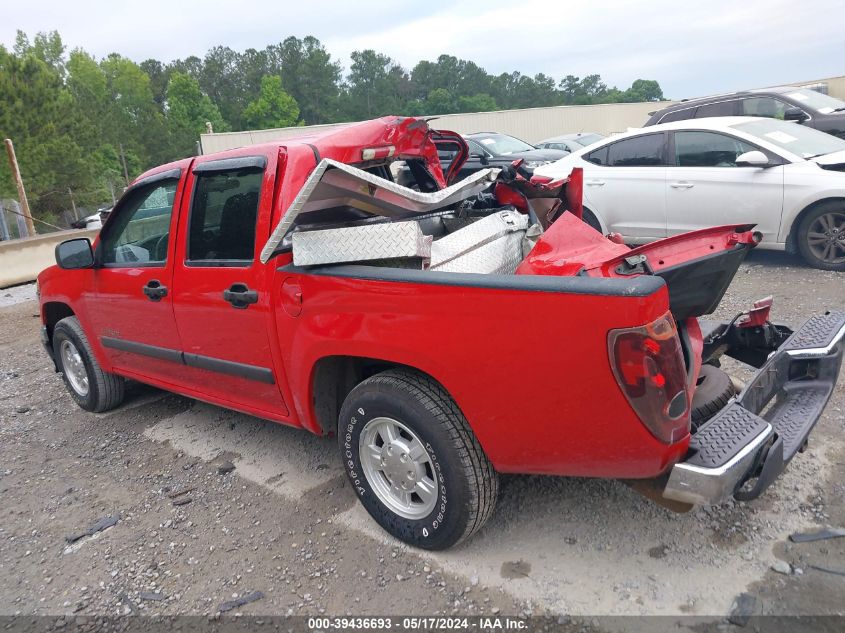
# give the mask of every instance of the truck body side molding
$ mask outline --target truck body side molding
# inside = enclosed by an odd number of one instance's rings
[[[198,368],[243,378],[268,384],[276,384],[272,369],[232,361],[174,350],[112,337],[100,337],[103,346],[121,351],[137,354]]]

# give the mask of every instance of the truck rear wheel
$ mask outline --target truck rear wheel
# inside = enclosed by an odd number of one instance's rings
[[[389,533],[408,544],[428,550],[446,549],[469,537],[485,523],[492,513],[498,492],[498,477],[457,405],[440,385],[426,375],[406,370],[389,370],[373,376],[357,385],[346,398],[340,411],[338,440],[346,472],[361,502],[372,517]]]
[[[76,317],[68,317],[59,321],[54,328],[52,341],[55,359],[63,377],[67,390],[80,407],[87,411],[100,412],[112,409],[120,405],[124,397],[124,378],[103,371],[97,362],[85,333]]]

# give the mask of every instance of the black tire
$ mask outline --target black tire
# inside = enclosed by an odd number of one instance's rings
[[[395,537],[410,545],[430,550],[446,549],[471,536],[486,522],[493,512],[498,493],[498,476],[483,451],[462,413],[443,387],[427,376],[409,370],[389,370],[368,378],[355,387],[346,398],[340,411],[338,439],[344,465],[350,481],[362,504],[379,525]],[[361,462],[359,447],[362,430],[375,418],[387,418],[397,421],[412,431],[424,446],[430,458],[429,467],[438,475],[435,479],[436,501],[430,513],[417,519],[405,518],[390,508],[379,498]]]
[[[52,343],[56,361],[68,391],[72,397],[82,409],[93,412],[104,412],[120,405],[124,397],[124,378],[103,371],[96,360],[86,335],[76,317],[68,317],[59,321],[54,327]],[[69,378],[62,352],[62,343],[67,340],[79,353],[87,378],[87,393],[81,393]]]
[[[735,389],[729,375],[720,369],[712,365],[704,364],[701,369],[692,402],[691,422],[693,431],[721,410],[735,394]]]
[[[797,230],[797,246],[804,260],[810,265],[816,268],[835,271],[845,271],[845,201],[832,200],[818,205],[810,211],[802,218]],[[827,257],[822,257],[827,243],[831,248],[830,252]],[[812,238],[816,236],[817,240],[829,239],[829,242],[822,242],[811,243]],[[823,223],[826,219],[829,224],[827,232]]]
[[[594,213],[585,207],[582,211],[582,220],[587,224],[593,228],[600,233],[604,233],[600,223],[594,214]]]

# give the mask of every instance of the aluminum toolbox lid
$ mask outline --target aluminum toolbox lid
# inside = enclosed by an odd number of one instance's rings
[[[293,264],[305,266],[323,264],[380,260],[390,260],[398,258],[418,258],[428,260],[431,253],[432,237],[424,235],[418,222],[414,221],[397,222],[307,231],[298,231],[292,234],[293,254]]]
[[[430,269],[453,272],[512,272],[522,259],[521,241],[528,227],[529,217],[515,210],[506,210],[494,213],[477,221],[434,242],[431,251]]]
[[[501,170],[495,169],[485,169],[471,175],[467,178],[436,192],[424,193],[397,184],[355,167],[330,159],[323,159],[310,175],[272,233],[261,252],[260,261],[266,263],[301,213],[339,206],[350,206],[371,214],[391,217],[413,213],[423,213],[451,205],[472,196],[488,187]]]

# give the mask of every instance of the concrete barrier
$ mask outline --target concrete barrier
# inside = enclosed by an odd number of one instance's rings
[[[0,288],[33,281],[42,270],[55,263],[55,246],[64,240],[82,237],[87,237],[93,241],[99,230],[70,230],[51,233],[28,238],[5,241],[0,241]]]

